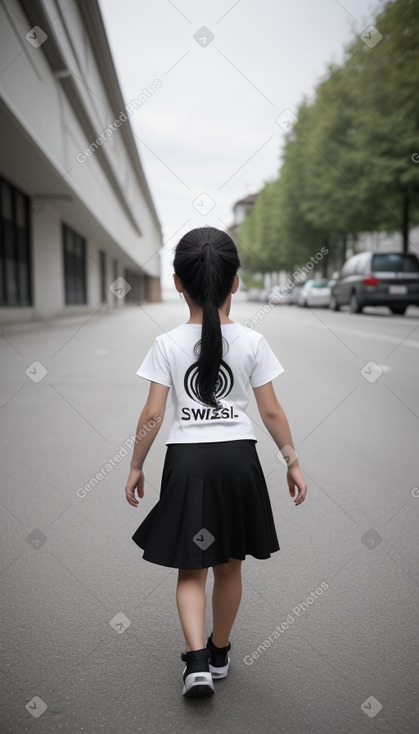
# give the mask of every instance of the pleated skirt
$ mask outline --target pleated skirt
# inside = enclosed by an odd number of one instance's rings
[[[142,557],[149,562],[174,568],[195,569],[205,568],[228,562],[229,557],[244,560],[247,554],[259,559],[267,559],[274,552],[280,549],[275,527],[268,490],[254,440],[233,440],[233,441],[187,444],[168,444],[162,475],[159,500],[142,522],[131,538],[144,552]]]

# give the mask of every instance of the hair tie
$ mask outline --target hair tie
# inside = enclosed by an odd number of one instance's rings
[[[200,257],[201,261],[203,261],[205,257],[205,252],[204,248],[206,248],[210,246],[210,244],[209,242],[205,242],[202,246],[201,250],[201,254]]]

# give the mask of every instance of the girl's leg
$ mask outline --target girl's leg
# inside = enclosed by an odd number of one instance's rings
[[[213,566],[214,582],[212,601],[213,615],[213,635],[212,639],[215,646],[221,648],[227,646],[229,640],[229,636],[240,604],[242,591],[241,560],[230,558],[228,563]]]
[[[205,606],[206,602],[205,587],[208,568],[195,570],[189,569],[179,569],[176,593],[176,602],[186,644],[186,652],[193,650],[200,650],[205,648]]]

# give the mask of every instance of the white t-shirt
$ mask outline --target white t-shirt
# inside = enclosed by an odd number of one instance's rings
[[[182,324],[174,329],[157,337],[137,372],[142,377],[172,388],[169,397],[175,406],[175,416],[166,443],[187,443],[212,442],[245,439],[256,439],[251,420],[246,412],[251,388],[262,386],[281,374],[284,369],[262,334],[245,329],[239,322],[221,325],[222,334],[228,345],[223,341],[223,358],[220,368],[216,396],[223,407],[217,409],[205,405],[197,399],[195,387],[197,357],[193,349],[201,337],[201,324]]]

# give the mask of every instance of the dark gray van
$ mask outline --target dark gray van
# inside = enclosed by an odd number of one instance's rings
[[[364,306],[388,306],[394,314],[404,314],[409,305],[419,306],[419,261],[416,255],[400,253],[379,253],[365,252],[353,256],[346,261],[340,273],[338,278],[332,286],[329,308],[337,312],[342,305],[349,305],[352,313],[361,313]]]

